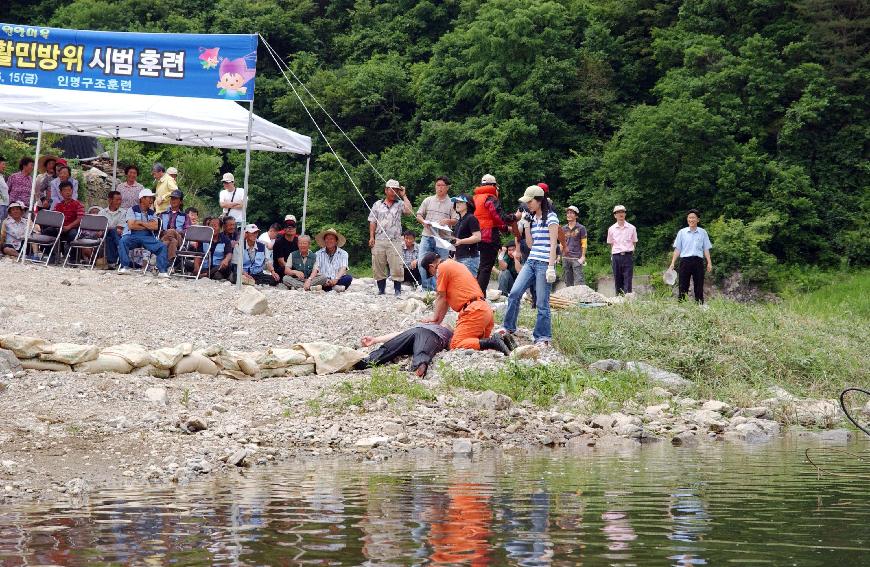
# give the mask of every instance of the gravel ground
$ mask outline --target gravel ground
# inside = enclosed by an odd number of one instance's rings
[[[664,403],[659,406],[623,408],[624,413],[586,415],[579,399],[565,412],[518,404],[493,392],[475,393],[441,388],[437,370],[423,382],[438,398],[424,402],[395,399],[371,400],[360,407],[347,405],[337,388],[341,382],[366,380],[370,372],[247,381],[190,374],[163,380],[147,376],[26,371],[0,375],[0,501],[18,499],[54,499],[80,496],[99,486],[178,482],[299,456],[328,456],[343,452],[378,461],[398,452],[421,449],[447,453],[464,453],[490,448],[505,450],[564,446],[576,451],[604,445],[638,445],[663,439],[686,445],[713,438],[758,442],[779,434],[779,426],[764,407],[743,411],[718,402],[710,409],[699,401],[673,397],[658,387]],[[225,282],[159,281],[153,277],[23,266],[2,259],[0,273],[5,292],[0,299],[0,332],[37,336],[52,341],[107,346],[131,341],[153,348],[187,342],[200,346],[217,343],[229,349],[251,351],[318,340],[357,347],[360,336],[401,330],[420,319],[424,314],[403,312],[413,302],[375,296],[373,286],[356,284],[343,294],[305,293],[261,288],[270,303],[270,314],[247,316],[235,311],[236,290]],[[498,353],[459,351],[442,353],[436,361],[464,369],[495,369],[506,360]],[[550,363],[562,360],[557,351],[544,351],[539,362]],[[830,430],[834,442],[849,436]]]

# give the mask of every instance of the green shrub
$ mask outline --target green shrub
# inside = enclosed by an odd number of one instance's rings
[[[771,238],[773,225],[780,220],[771,213],[747,223],[739,219],[728,219],[720,217],[707,226],[714,248],[713,273],[715,280],[720,281],[738,271],[742,274],[745,282],[765,286],[771,285],[771,271],[776,265],[776,258],[764,250]]]

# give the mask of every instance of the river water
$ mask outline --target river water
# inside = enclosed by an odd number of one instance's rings
[[[662,444],[636,449],[508,455],[496,453],[457,458],[415,454],[377,463],[349,459],[308,459],[176,487],[138,490],[106,489],[74,503],[5,505],[0,508],[0,565],[214,565],[357,565],[362,564],[581,565],[732,565],[870,566],[870,443],[860,441],[841,448],[816,448],[810,457],[832,474],[820,474],[806,459],[800,442],[779,441],[771,444],[745,446],[723,443],[697,448],[676,448]]]

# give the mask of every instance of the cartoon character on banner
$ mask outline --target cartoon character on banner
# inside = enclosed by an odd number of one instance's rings
[[[215,85],[221,89],[218,94],[227,99],[233,100],[242,98],[247,93],[247,89],[244,85],[253,79],[255,75],[255,70],[248,68],[246,60],[244,57],[230,60],[232,59],[223,58],[218,69],[220,81]]]
[[[204,70],[216,68],[220,59],[219,56],[219,48],[216,47],[208,49],[200,47],[199,49],[200,53],[199,58],[201,64]]]

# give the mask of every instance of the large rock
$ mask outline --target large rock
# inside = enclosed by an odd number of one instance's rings
[[[369,449],[384,445],[389,442],[389,437],[381,436],[372,436],[368,437],[364,437],[357,440],[354,445],[358,449]]]
[[[541,354],[541,351],[539,347],[535,345],[522,345],[513,350],[510,354],[511,358],[516,359],[536,360],[540,358]]]
[[[22,367],[17,357],[12,351],[4,349],[0,349],[0,375],[11,374],[22,370]]]
[[[237,302],[236,307],[238,311],[250,315],[259,315],[267,312],[268,308],[268,302],[265,295],[253,287],[245,287],[242,292]]]
[[[713,411],[723,415],[728,415],[731,411],[731,407],[729,404],[716,400],[709,400],[703,404],[701,409]]]
[[[509,397],[495,392],[491,390],[487,390],[475,396],[475,401],[477,405],[485,409],[496,411],[504,410],[510,407],[512,402]]]
[[[418,299],[412,298],[408,298],[408,299],[399,303],[398,308],[402,313],[410,314],[421,313],[426,310],[426,304]]]
[[[693,383],[677,374],[657,368],[651,365],[641,362],[636,362],[632,361],[626,363],[626,369],[633,372],[643,375],[650,383],[664,388],[673,393],[680,393],[692,387]]]
[[[832,401],[822,400],[798,400],[791,403],[791,407],[794,412],[794,420],[802,426],[831,427],[835,423],[841,420],[841,411],[838,405]]]
[[[95,346],[89,345],[82,345],[70,343],[56,343],[45,348],[45,351],[39,355],[41,360],[57,362],[70,365],[74,365],[97,359],[100,353],[99,349]]]
[[[149,401],[161,405],[166,405],[168,398],[166,388],[152,387],[145,390],[145,398]]]
[[[623,361],[612,359],[603,359],[592,363],[588,366],[591,371],[606,372],[621,370],[625,367]]]
[[[690,413],[688,416],[689,421],[697,424],[700,428],[718,433],[724,431],[728,423],[723,417],[722,415],[714,411],[701,409]]]

